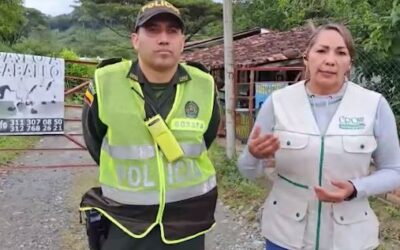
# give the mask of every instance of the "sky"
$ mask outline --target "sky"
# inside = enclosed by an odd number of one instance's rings
[[[39,10],[43,13],[48,15],[55,16],[62,14],[66,14],[72,12],[73,8],[69,6],[73,4],[74,4],[74,0],[24,0],[24,6],[27,7],[34,8]],[[214,0],[214,2],[221,2],[224,0]]]
[[[24,0],[24,6],[27,7],[34,8],[39,10],[43,13],[48,15],[55,16],[62,14],[66,14],[72,12],[73,8],[69,6],[73,4],[74,4],[74,0]]]

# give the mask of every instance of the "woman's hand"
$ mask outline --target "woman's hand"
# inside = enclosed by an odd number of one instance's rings
[[[352,195],[355,190],[355,188],[351,182],[349,181],[331,181],[331,183],[336,189],[332,191],[328,191],[328,190],[319,186],[315,186],[314,189],[318,199],[323,202],[330,202],[335,203],[344,201],[347,198],[351,195]]]
[[[248,144],[248,149],[249,151],[255,158],[262,159],[268,158],[274,156],[275,152],[279,149],[280,145],[279,139],[275,136],[273,134],[269,134],[261,135],[261,130],[259,126],[255,126],[255,127],[252,134],[251,135],[250,140]]]

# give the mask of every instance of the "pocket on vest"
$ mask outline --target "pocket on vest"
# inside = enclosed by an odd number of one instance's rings
[[[344,136],[343,139],[343,147],[345,151],[349,153],[353,153],[362,154],[362,153],[369,154],[373,152],[376,148],[377,144],[376,140],[374,136]]]
[[[379,231],[379,223],[375,214],[370,207],[367,199],[360,200],[356,199],[351,201],[338,203],[333,204],[333,212],[334,226],[333,233],[335,248],[333,249],[368,249],[376,247],[379,243],[378,237]]]
[[[262,230],[264,236],[273,241],[278,243],[281,242],[297,249],[297,248],[302,248],[306,225],[306,216],[308,204],[307,201],[297,200],[296,197],[292,197],[282,193],[276,193],[272,192],[267,199],[264,205]]]
[[[309,137],[310,136],[301,134],[283,131],[277,131],[276,134],[279,137],[281,150],[282,149],[286,149],[290,150],[291,149],[302,149],[306,147],[308,145],[309,141]]]

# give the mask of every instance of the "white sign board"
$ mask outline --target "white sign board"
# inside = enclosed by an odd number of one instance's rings
[[[23,134],[61,134],[64,130],[64,60],[60,59],[41,56],[27,55],[0,52],[0,134],[16,135]]]

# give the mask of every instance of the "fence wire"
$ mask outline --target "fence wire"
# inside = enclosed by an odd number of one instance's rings
[[[396,118],[398,130],[399,133],[400,117],[400,59],[396,59],[395,57],[389,58],[380,58],[374,54],[359,49],[357,52],[357,57],[353,66],[352,72],[350,76],[350,80],[361,85],[362,86],[380,93],[386,98],[390,105]]]

